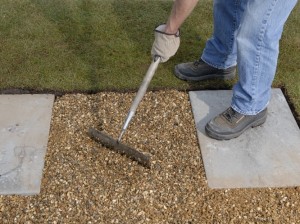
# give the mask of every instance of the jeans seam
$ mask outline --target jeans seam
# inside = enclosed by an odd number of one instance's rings
[[[229,47],[228,52],[232,53],[233,48],[233,44],[235,37],[235,32],[234,32],[237,28],[237,15],[238,9],[237,11],[238,3],[241,0],[235,0],[234,18],[233,23],[231,29],[232,29],[232,33],[229,44],[230,48]],[[228,54],[222,63],[225,65],[225,61],[229,58],[228,57],[229,54]],[[229,67],[231,67],[230,65]]]
[[[261,51],[262,45],[264,38],[266,30],[268,24],[267,23],[274,8],[276,3],[279,1],[277,0],[273,0],[265,15],[263,21],[262,19],[262,24],[260,28],[258,39],[258,41],[256,47],[257,52],[255,58],[254,71],[252,85],[252,89],[251,87],[252,92],[252,96],[254,96],[254,99],[253,97],[252,102],[255,102],[257,99],[257,91],[255,91],[258,87],[259,74],[258,70],[259,71],[261,56]],[[252,107],[254,106],[255,108],[255,105],[252,105]]]

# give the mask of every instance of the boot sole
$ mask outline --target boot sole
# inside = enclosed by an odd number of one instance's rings
[[[234,79],[235,75],[235,72],[230,74],[226,74],[216,73],[210,74],[203,76],[194,77],[186,76],[181,73],[180,72],[177,67],[176,65],[174,71],[176,77],[182,80],[187,81],[201,81],[203,80],[214,79],[229,80]]]
[[[229,140],[235,138],[236,138],[246,131],[247,130],[251,128],[253,128],[261,125],[265,123],[267,117],[267,113],[265,113],[265,115],[259,119],[248,125],[245,128],[238,132],[231,134],[225,135],[219,134],[212,132],[209,128],[205,127],[205,130],[208,136],[214,139],[221,140]]]

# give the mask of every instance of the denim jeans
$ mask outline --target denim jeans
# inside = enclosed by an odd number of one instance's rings
[[[289,15],[296,4],[298,0],[214,0],[214,31],[213,35],[207,42],[201,58],[208,64],[214,67],[222,69],[237,65],[238,67],[239,81],[233,86],[233,94],[231,107],[238,112],[245,115],[255,115],[266,108],[271,96],[271,86],[275,75],[279,50],[279,43],[282,33],[284,25]]]

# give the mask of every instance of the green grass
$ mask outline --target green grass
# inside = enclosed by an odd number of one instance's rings
[[[153,30],[156,25],[166,21],[173,1],[157,0],[152,1],[144,0],[25,0],[20,1],[2,0],[0,7],[0,90],[15,88],[41,91],[50,90],[63,92],[68,91],[136,90],[140,84],[143,77],[151,61],[150,51],[153,40]],[[176,79],[172,74],[174,65],[181,62],[195,60],[199,55],[212,32],[212,0],[204,0],[199,2],[195,10],[182,27],[181,46],[176,56],[166,63],[160,65],[150,87],[151,89],[168,88],[187,89],[230,88],[234,85],[234,81],[224,82],[208,81],[191,84]],[[273,86],[285,88],[299,115],[300,113],[300,77],[299,60],[300,36],[299,31],[300,23],[299,16],[300,8],[298,4],[287,22],[281,43],[281,49],[277,74]]]

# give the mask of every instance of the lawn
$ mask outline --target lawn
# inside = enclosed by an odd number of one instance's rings
[[[172,1],[156,0],[152,1],[142,0],[63,0],[25,0],[21,1],[1,0],[0,10],[0,90],[11,89],[23,89],[41,91],[75,92],[118,91],[131,91],[137,89],[151,61],[150,51],[153,40],[153,30],[156,25],[165,22],[171,8]],[[211,81],[200,82],[191,84],[176,79],[173,75],[173,68],[175,64],[197,59],[212,31],[212,0],[202,0],[182,27],[181,47],[176,56],[166,63],[161,64],[149,88],[153,89],[172,88],[183,90],[192,89],[231,89],[234,81],[223,82]],[[296,112],[300,115],[300,72],[299,61],[300,35],[299,31],[300,23],[300,7],[298,3],[285,27],[285,31],[281,41],[281,49],[276,77],[273,86],[282,88],[295,108]]]

